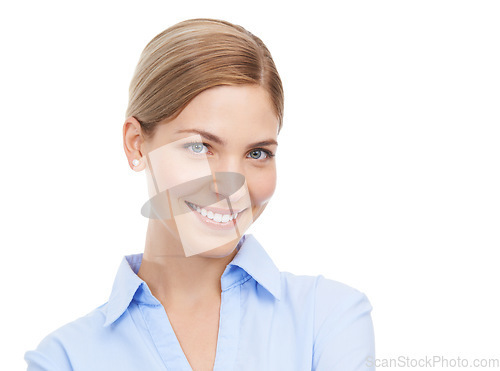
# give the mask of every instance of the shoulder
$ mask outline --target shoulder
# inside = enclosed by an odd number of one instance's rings
[[[322,309],[333,310],[336,308],[341,308],[346,306],[350,306],[360,301],[369,303],[368,299],[364,293],[348,285],[334,280],[326,278],[322,275],[316,276],[316,288],[315,286],[317,305]]]
[[[314,323],[314,333],[317,334],[322,327],[330,325],[334,322],[337,322],[335,327],[339,328],[339,322],[347,322],[349,316],[356,316],[361,312],[366,313],[370,313],[372,307],[366,295],[362,292],[346,284],[330,279],[326,278],[322,275],[313,276],[309,275],[298,275],[288,272],[280,272],[281,278],[281,287],[282,297],[285,301],[298,303],[303,307],[308,306],[313,313]]]
[[[288,272],[280,272],[281,278],[281,287],[285,294],[290,295],[299,295],[303,298],[306,293],[314,298],[316,309],[320,311],[329,311],[346,306],[349,306],[361,300],[369,304],[369,301],[364,293],[346,284],[330,279],[326,278],[322,275],[313,276],[309,275],[298,275]]]
[[[369,315],[372,309],[371,303],[363,292],[346,284],[319,275],[316,280],[315,297],[315,334],[317,335],[323,327],[335,326],[336,331],[340,331],[361,315]]]
[[[333,370],[360,369],[373,370],[373,368],[365,367],[366,360],[374,356],[374,338],[373,325],[371,317],[372,306],[367,297],[364,293],[346,284],[326,278],[321,275],[316,277],[315,296],[313,342],[313,365],[312,370]]]
[[[28,365],[28,370],[37,370],[41,369],[46,370],[72,370],[71,360],[75,354],[83,347],[86,342],[90,343],[98,337],[105,320],[105,310],[107,302],[87,314],[68,323],[56,329],[44,337],[40,342],[35,350],[30,350],[25,353],[24,358]]]
[[[105,321],[107,304],[106,303],[96,308],[87,314],[72,321],[58,328],[48,335],[45,339],[49,339],[54,338],[58,339],[66,344],[70,344],[78,338],[79,335],[81,341],[82,335],[87,338],[94,336],[100,332]],[[81,346],[81,342],[77,343]]]

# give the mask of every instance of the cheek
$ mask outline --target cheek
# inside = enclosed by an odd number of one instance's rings
[[[276,170],[274,166],[267,169],[257,169],[247,176],[247,183],[252,203],[256,206],[268,202],[272,196],[275,190],[276,186]]]

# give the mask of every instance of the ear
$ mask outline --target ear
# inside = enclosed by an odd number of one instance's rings
[[[143,170],[146,166],[146,159],[141,150],[142,146],[143,148],[144,139],[139,121],[135,117],[131,116],[125,120],[123,127],[123,142],[125,153],[127,157],[131,169],[138,172]],[[134,160],[140,161],[137,165],[132,164]]]

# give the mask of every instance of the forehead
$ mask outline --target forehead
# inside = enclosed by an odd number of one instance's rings
[[[279,122],[268,93],[263,87],[256,85],[240,85],[236,86],[221,86],[212,88],[202,92],[192,100],[176,118],[158,127],[154,138],[161,141],[179,139],[179,130],[196,129],[210,132],[233,143],[272,138],[276,139]]]

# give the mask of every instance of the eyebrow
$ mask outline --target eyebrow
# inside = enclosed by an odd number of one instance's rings
[[[209,132],[201,130],[195,129],[187,129],[183,130],[179,130],[175,133],[184,133],[188,132],[192,133],[196,133],[203,137],[220,145],[225,145],[226,143],[224,140],[217,136]],[[267,139],[267,140],[256,142],[248,145],[247,148],[250,148],[259,146],[278,145],[277,141],[273,139]]]

